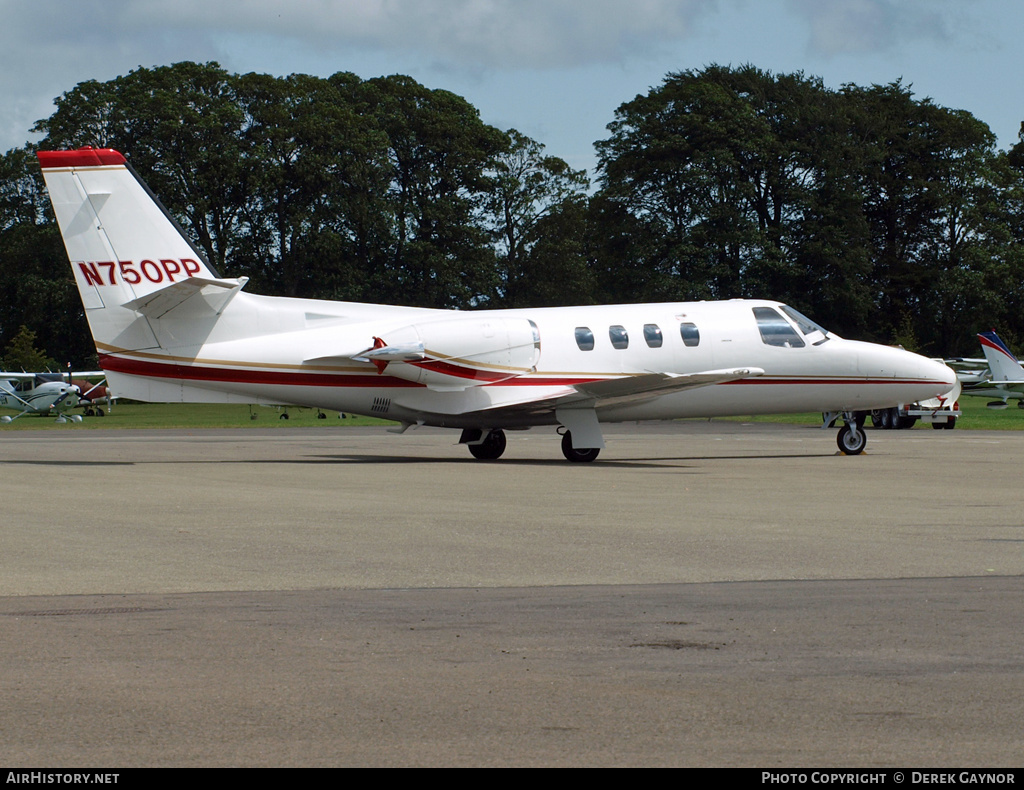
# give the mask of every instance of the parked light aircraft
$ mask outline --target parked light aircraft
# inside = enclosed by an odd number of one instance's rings
[[[65,381],[62,373],[21,373],[1,372],[0,377],[0,407],[21,410],[17,415],[0,415],[0,422],[9,423],[27,414],[55,415],[58,421],[81,421],[81,415],[67,415],[68,411],[79,405],[80,386]]]
[[[618,305],[467,312],[254,295],[242,291],[248,278],[222,278],[214,271],[116,150],[86,148],[38,155],[103,368],[116,396],[156,402],[228,402],[297,405],[387,418],[401,423],[400,431],[419,425],[456,428],[476,459],[497,459],[506,450],[505,430],[557,425],[566,459],[591,462],[604,445],[601,422],[821,411],[844,419],[836,441],[844,453],[861,453],[867,438],[854,413],[946,394],[956,383],[954,372],[944,365],[900,349],[838,338],[786,305],[765,300]]]
[[[955,370],[963,388],[963,394],[997,398],[986,405],[993,409],[1006,409],[1008,399],[1018,399],[1018,408],[1024,408],[1024,367],[994,331],[989,331],[978,334],[985,359],[962,359],[950,360],[947,364]]]
[[[0,422],[9,423],[27,414],[54,415],[61,423],[69,419],[80,423],[81,416],[68,414],[71,410],[79,406],[85,407],[87,416],[104,413],[94,405],[109,400],[106,386],[102,383],[93,383],[83,378],[73,378],[68,374],[50,372],[40,373],[30,373],[0,372],[0,407],[21,410],[17,415],[0,415]],[[78,375],[95,377],[103,375],[102,371],[94,372],[90,371]]]

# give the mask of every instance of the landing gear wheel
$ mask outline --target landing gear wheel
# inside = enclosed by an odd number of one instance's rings
[[[866,446],[866,433],[862,428],[855,425],[846,425],[838,431],[837,440],[837,444],[840,451],[847,455],[856,455],[862,453]]]
[[[561,447],[564,457],[571,462],[592,462],[597,458],[600,452],[600,448],[574,448],[572,444],[571,432],[567,431],[562,436]]]
[[[505,450],[507,445],[507,441],[504,431],[497,429],[489,432],[481,443],[468,445],[471,454],[478,460],[495,460],[501,457]]]

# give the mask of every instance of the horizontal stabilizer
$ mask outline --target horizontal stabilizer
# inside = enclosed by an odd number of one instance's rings
[[[230,301],[248,282],[248,278],[244,277],[233,279],[216,279],[197,277],[190,277],[125,303],[124,307],[136,311],[149,318],[159,319],[197,295],[202,294],[213,311],[219,314]]]

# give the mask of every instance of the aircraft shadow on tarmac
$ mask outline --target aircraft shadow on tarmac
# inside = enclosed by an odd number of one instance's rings
[[[570,466],[563,459],[507,458],[492,462],[482,462],[473,458],[349,454],[333,454],[303,457],[252,459],[200,458],[178,459],[118,460],[88,459],[80,460],[56,459],[7,459],[0,461],[0,465],[19,465],[53,467],[89,467],[186,464],[191,465],[218,464],[272,465],[372,464],[391,465],[429,464],[455,464],[479,467],[539,466],[561,468],[588,468],[588,466]],[[834,457],[841,454],[792,453],[784,454],[758,455],[671,456],[615,459],[603,459],[595,465],[600,468],[663,468],[684,464],[730,460],[769,461]]]

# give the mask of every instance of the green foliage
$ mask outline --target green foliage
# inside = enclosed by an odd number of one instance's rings
[[[973,350],[977,320],[1022,324],[1022,315],[1003,296],[1020,291],[1021,194],[1022,151],[1004,162],[988,127],[966,112],[950,110],[916,98],[901,83],[830,91],[817,79],[798,74],[771,75],[748,65],[737,69],[715,67],[669,75],[661,86],[619,108],[608,139],[598,143],[601,190],[595,198],[607,223],[598,253],[601,269],[634,268],[649,275],[657,291],[675,298],[767,297],[787,301],[806,313],[819,316],[838,334],[890,342],[898,336],[913,337],[928,354],[964,354]]]
[[[590,303],[593,299],[593,279],[587,263],[583,241],[586,237],[586,192],[589,182],[584,171],[573,171],[563,160],[543,155],[544,146],[514,130],[509,130],[509,148],[495,157],[490,186],[483,203],[483,209],[497,253],[497,281],[489,305],[505,307],[543,306]]]
[[[84,316],[81,300],[74,282],[60,236],[53,220],[33,148],[11,150],[0,158],[0,348],[8,346],[24,327],[30,327],[43,347],[55,349],[69,360],[85,360],[93,354],[93,347]]]
[[[828,90],[817,77],[720,66],[669,74],[661,85],[619,107],[599,150],[598,189],[591,195],[588,175],[547,154],[540,142],[486,125],[466,99],[398,75],[365,80],[344,71],[327,78],[229,73],[215,63],[180,63],[134,71],[106,82],[84,81],[57,99],[55,112],[34,127],[47,136],[40,147],[109,146],[121,150],[213,265],[224,276],[248,275],[257,293],[442,307],[521,307],[581,303],[765,297],[787,301],[841,335],[885,342],[905,340],[929,355],[977,355],[975,331],[995,325],[1006,337],[1024,338],[1024,139],[1007,153],[997,151],[989,128],[966,112],[939,107],[899,83]],[[89,364],[92,351],[85,319],[43,189],[32,147],[7,152],[0,163],[0,345],[9,344],[22,324],[76,365]]]
[[[15,372],[44,372],[57,370],[57,362],[48,356],[44,350],[40,350],[35,347],[36,339],[36,334],[24,325],[6,347],[2,361],[3,369]]]

